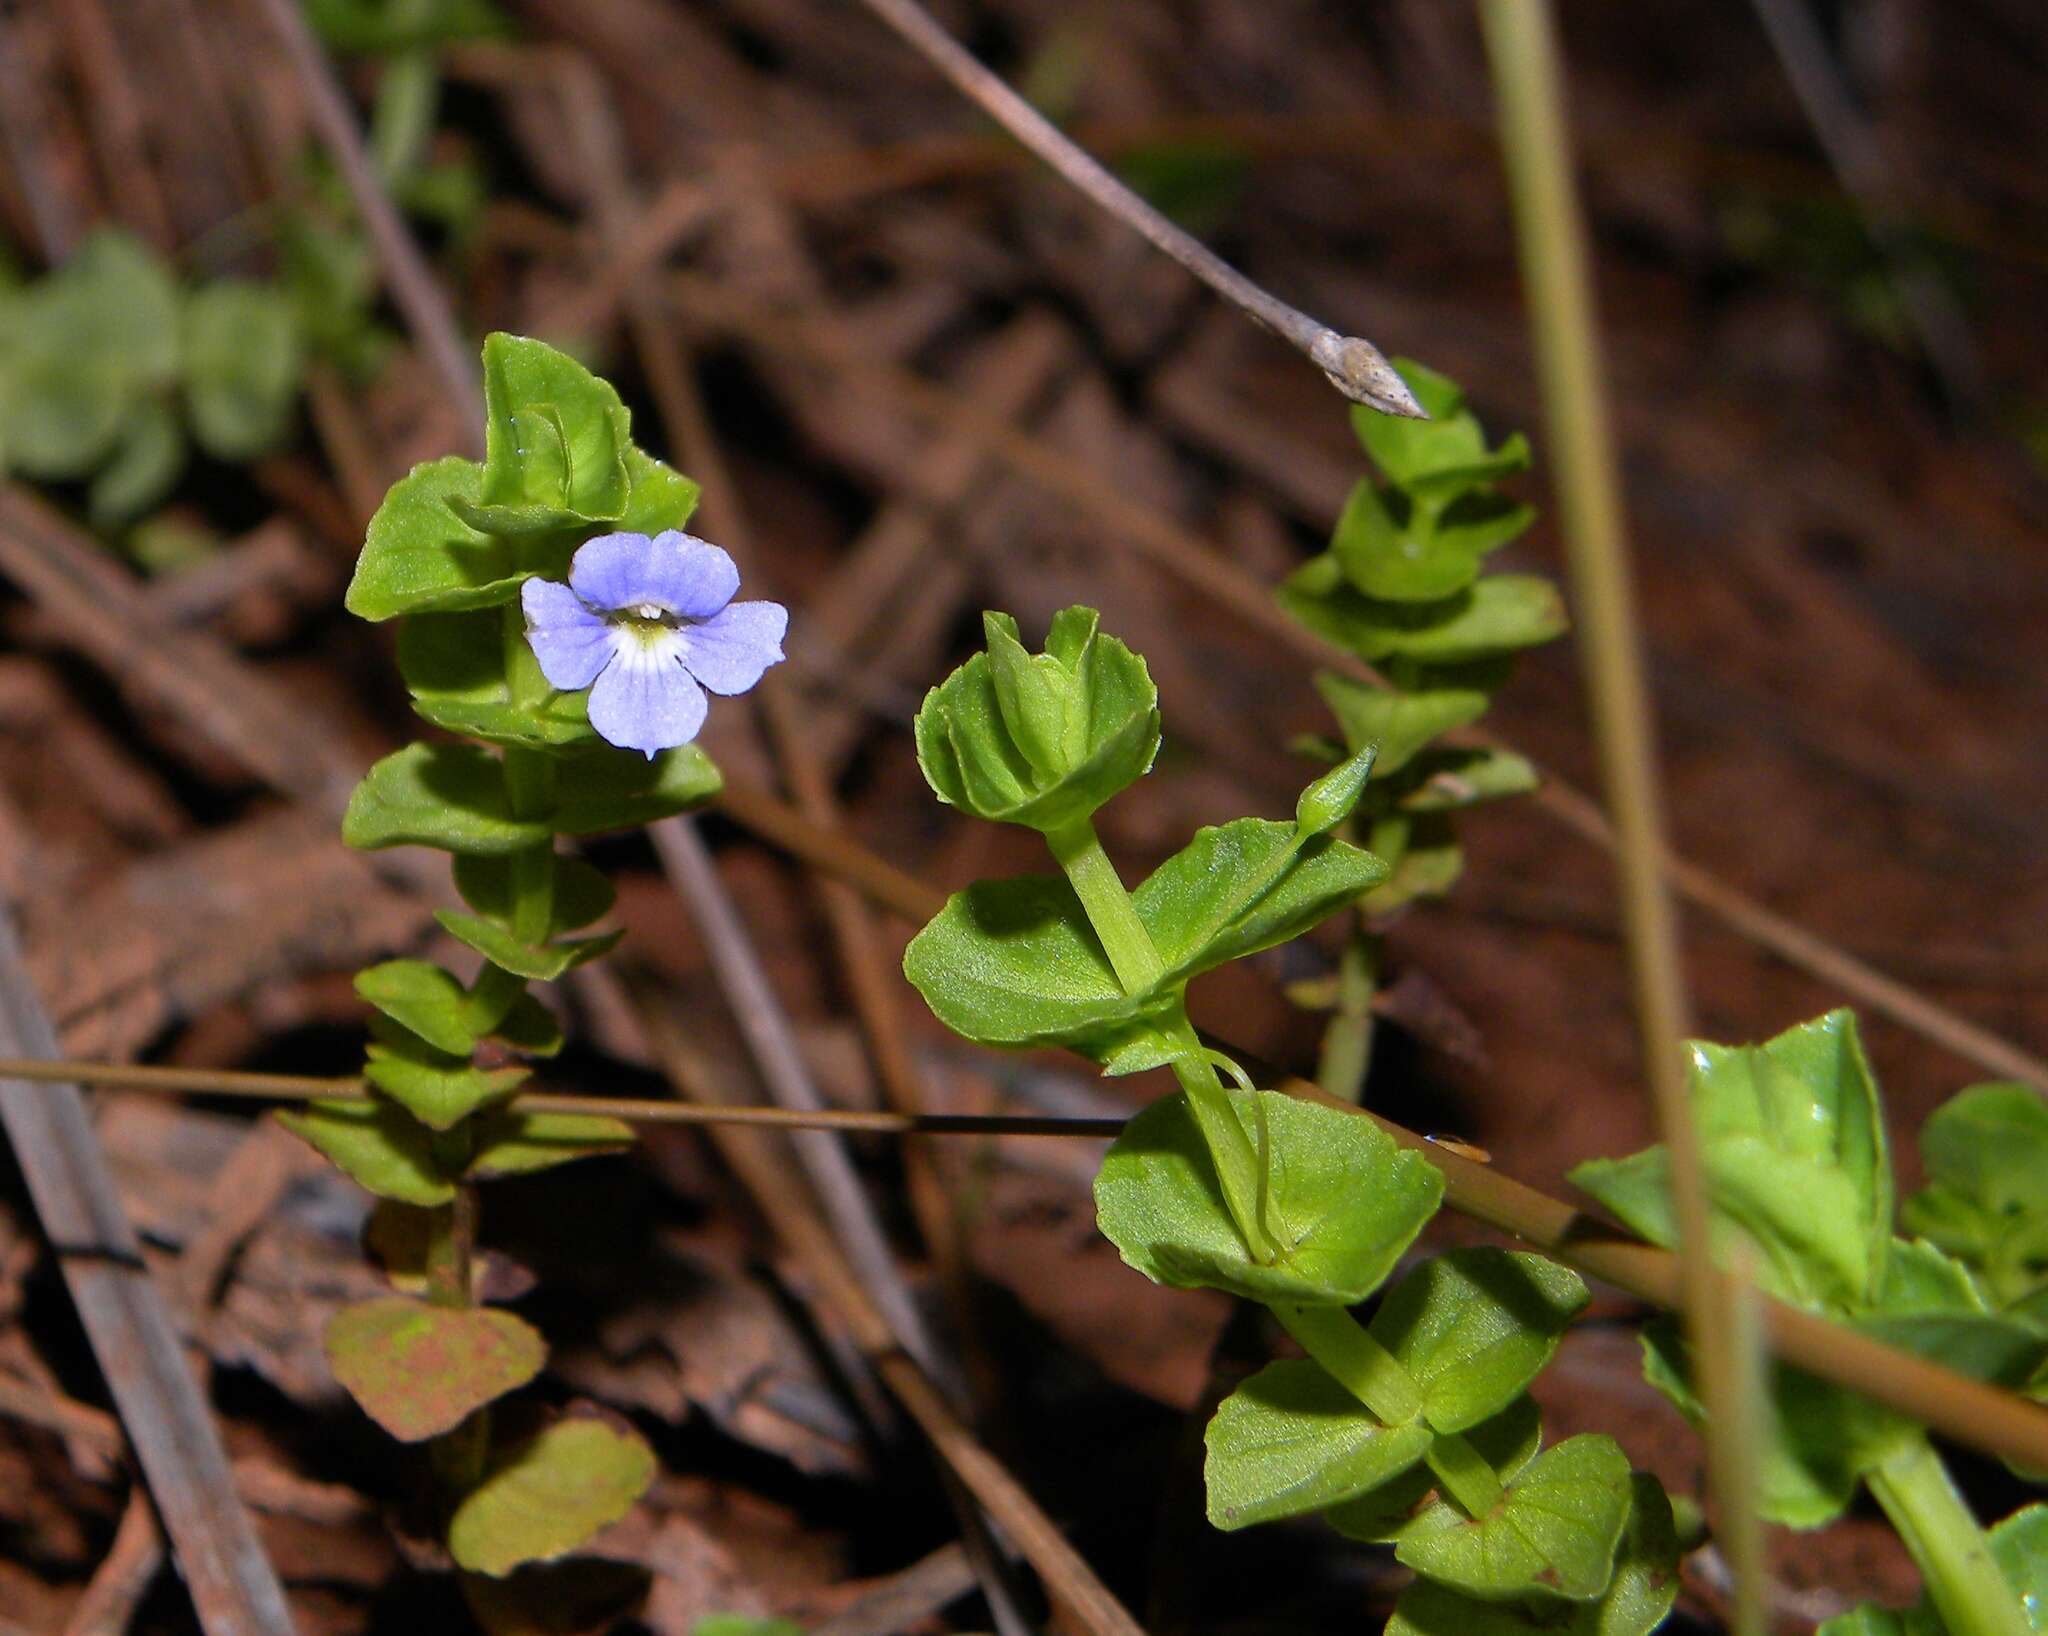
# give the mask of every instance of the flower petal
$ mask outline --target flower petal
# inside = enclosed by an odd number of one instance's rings
[[[710,618],[681,630],[682,663],[705,688],[720,695],[742,694],[756,685],[767,668],[785,657],[781,645],[790,616],[782,605],[767,601],[732,603]]]
[[[643,751],[647,755],[692,741],[701,727],[709,709],[705,694],[682,665],[678,635],[670,631],[654,642],[644,642],[633,631],[615,631],[614,656],[591,689],[587,706],[591,725],[602,738],[619,747]]]
[[[597,536],[578,549],[570,571],[570,583],[578,595],[597,608],[615,610],[650,603],[677,614],[703,619],[715,614],[730,601],[739,586],[739,572],[727,552],[703,540],[671,530],[651,538],[643,534],[621,533]]]
[[[589,687],[613,656],[612,628],[602,616],[592,610],[564,583],[529,578],[520,588],[528,641],[548,682],[559,690],[573,692]]]

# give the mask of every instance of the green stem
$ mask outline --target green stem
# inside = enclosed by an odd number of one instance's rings
[[[554,874],[553,843],[549,841],[513,854],[510,860],[514,935],[528,944],[544,943],[552,931]],[[504,752],[503,773],[509,808],[515,818],[545,815],[553,805],[557,767],[555,758],[537,750],[508,745]],[[545,702],[551,690],[526,639],[520,606],[510,603],[504,613],[504,650],[508,692],[514,705],[533,707]]]
[[[1425,1457],[1443,1492],[1469,1519],[1481,1519],[1491,1514],[1504,1498],[1504,1489],[1495,1470],[1462,1434],[1438,1434]]]
[[[1336,1007],[1323,1035],[1317,1074],[1318,1084],[1330,1095],[1355,1105],[1361,1104],[1371,1059],[1374,1031],[1373,1005],[1378,985],[1383,939],[1360,924],[1347,942],[1339,961]]]
[[[1254,1145],[1181,1008],[1172,1030],[1181,1049],[1172,1064],[1215,1166],[1225,1202],[1253,1260],[1264,1265],[1278,1258],[1278,1248],[1264,1221],[1265,1155]],[[1165,975],[1164,964],[1090,821],[1084,819],[1046,836],[1049,847],[1071,883],[1126,995],[1139,996],[1153,993]]]
[[[1955,1488],[1942,1461],[1924,1434],[1917,1434],[1896,1454],[1866,1476],[1866,1481],[1920,1569],[1929,1597],[1950,1636],[2029,1636],[2032,1628],[2025,1610],[1998,1567],[1985,1534]]]
[[[1126,994],[1138,995],[1150,992],[1164,976],[1164,966],[1114,866],[1103,849],[1090,820],[1083,819],[1061,830],[1046,833],[1047,843],[1076,892]]]
[[[425,1258],[428,1301],[437,1306],[462,1309],[474,1305],[474,1264],[479,1208],[477,1189],[469,1183],[459,1183],[453,1201],[429,1213],[429,1232]],[[490,1442],[489,1409],[478,1409],[454,1429],[432,1440],[430,1461],[445,1490],[454,1497],[466,1493],[482,1477]],[[468,1163],[474,1143],[465,1123],[435,1137],[436,1158],[448,1173],[459,1174]]]
[[[1421,1415],[1422,1391],[1408,1371],[1343,1308],[1274,1305],[1271,1310],[1312,1359],[1364,1404],[1382,1424],[1405,1425]]]

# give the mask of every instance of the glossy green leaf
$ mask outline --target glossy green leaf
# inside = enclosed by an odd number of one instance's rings
[[[435,912],[435,919],[453,936],[486,957],[492,963],[519,976],[540,981],[554,981],[566,971],[608,952],[623,937],[623,929],[587,938],[537,944],[525,942],[492,921],[445,908]]]
[[[616,521],[624,513],[631,484],[624,453],[631,445],[628,416],[614,389],[566,354],[537,340],[496,332],[487,337],[482,351],[486,408],[486,456],[477,503],[464,503],[465,518],[477,526],[521,534],[548,531],[570,523]]]
[[[371,1418],[400,1442],[419,1442],[452,1430],[477,1409],[533,1380],[547,1359],[546,1342],[529,1324],[509,1313],[482,1308],[452,1308],[402,1296],[388,1296],[345,1307],[328,1323],[323,1343],[336,1378]]]
[[[1330,550],[1350,584],[1367,597],[1400,602],[1435,602],[1464,590],[1478,577],[1482,563],[1477,555],[1437,538],[1430,514],[1419,511],[1411,497],[1397,489],[1383,489],[1368,477],[1354,485],[1332,538]]]
[[[1630,1514],[1608,1590],[1597,1600],[1573,1604],[1544,1603],[1528,1605],[1476,1602],[1448,1588],[1422,1579],[1402,1594],[1385,1636],[1649,1636],[1669,1614],[1679,1585],[1679,1552],[1669,1500],[1654,1477],[1638,1472],[1633,1476]]]
[[[1813,1636],[1947,1636],[1944,1627],[1925,1601],[1910,1608],[1896,1611],[1876,1604],[1863,1604],[1847,1613],[1832,1618],[1817,1626]]]
[[[379,760],[352,793],[341,825],[344,843],[361,850],[419,844],[461,854],[501,856],[545,842],[551,834],[548,821],[511,816],[500,761],[483,751],[466,745],[414,743]]]
[[[717,766],[694,742],[651,757],[608,747],[566,757],[558,776],[556,804],[547,821],[559,834],[578,836],[623,829],[636,829],[699,807],[716,797],[723,783]]]
[[[2034,1087],[2014,1082],[1979,1084],[1956,1095],[1935,1112],[1921,1128],[1919,1144],[1927,1174],[1997,1213],[2047,1210],[2042,1179],[2048,1175],[2048,1103]]]
[[[1227,1397],[1207,1426],[1205,1474],[1209,1521],[1225,1530],[1326,1508],[1391,1480],[1423,1459],[1433,1436],[1421,1423],[1386,1427],[1314,1361],[1287,1360],[1266,1365]]]
[[[1344,757],[1327,773],[1311,782],[1297,800],[1295,826],[1298,834],[1305,839],[1324,835],[1349,819],[1359,806],[1368,781],[1377,765],[1378,753],[1375,746],[1366,746]]]
[[[517,599],[521,583],[537,571],[554,578],[564,577],[575,540],[567,538],[544,551],[535,548],[524,563],[510,538],[479,531],[462,520],[454,506],[475,501],[481,487],[481,467],[457,456],[419,465],[390,489],[371,520],[344,602],[349,611],[364,620],[379,621],[406,614],[494,607]]]
[[[599,1419],[575,1417],[556,1421],[529,1441],[497,1452],[484,1479],[462,1499],[451,1518],[447,1544],[458,1566],[499,1578],[526,1563],[556,1559],[576,1550],[627,1513],[652,1482],[657,1470],[654,1454],[637,1434]]]
[[[512,1107],[487,1110],[477,1120],[475,1152],[469,1167],[470,1176],[482,1178],[538,1171],[575,1160],[615,1153],[631,1146],[636,1138],[633,1128],[622,1121],[601,1115],[547,1112],[531,1113]]]
[[[906,950],[904,969],[942,1023],[976,1043],[1008,1047],[1061,1044],[1122,1073],[1157,1065],[1178,1050],[1170,1033],[1184,983],[1195,974],[1290,939],[1385,879],[1385,867],[1370,853],[1324,836],[1301,843],[1297,825],[1245,818],[1201,831],[1136,889],[1132,901],[1161,958],[1164,973],[1154,990],[1132,997],[1123,990],[1073,890],[1063,878],[1029,877],[979,883],[955,895]]]
[[[1373,745],[1378,746],[1377,773],[1382,779],[1400,771],[1432,740],[1480,718],[1488,704],[1487,694],[1475,689],[1442,689],[1412,692],[1383,687],[1325,671],[1314,675],[1316,688],[1337,718],[1347,745],[1354,751]]]
[[[239,280],[221,280],[196,290],[185,304],[183,378],[185,396],[197,442],[210,454],[223,461],[245,461],[278,444],[287,429],[297,398],[302,361],[296,317],[290,298],[277,288]]]
[[[1181,1287],[1217,1288],[1270,1304],[1353,1305],[1381,1284],[1440,1203],[1443,1178],[1421,1156],[1403,1151],[1369,1119],[1269,1092],[1261,1093],[1272,1162],[1268,1218],[1280,1241],[1281,1255],[1269,1265],[1252,1262],[1224,1202],[1214,1166],[1182,1093],[1157,1101],[1133,1119],[1106,1154],[1095,1184],[1098,1224],[1129,1264],[1155,1282]],[[1248,1097],[1233,1092],[1230,1099],[1249,1131],[1256,1126]]]
[[[93,474],[88,491],[88,507],[94,522],[106,528],[125,522],[155,506],[171,491],[186,466],[188,451],[183,430],[170,406],[159,397],[140,401],[127,416],[106,464]],[[0,385],[0,399],[6,390]]]
[[[1432,1504],[1437,1478],[1427,1465],[1421,1465],[1325,1512],[1325,1520],[1347,1537],[1376,1544],[1391,1544]],[[1535,1402],[1525,1395],[1463,1434],[1470,1445],[1490,1465],[1503,1482],[1509,1481],[1535,1458],[1541,1447],[1541,1418]]]
[[[630,487],[625,510],[616,523],[618,531],[655,535],[665,531],[683,529],[693,513],[700,497],[700,485],[629,443],[624,458]]]
[[[1718,1235],[1740,1232],[1757,1250],[1759,1282],[1772,1292],[1805,1305],[1850,1311],[1872,1299],[1882,1279],[1891,1234],[1892,1186],[1881,1113],[1851,1012],[1838,1011],[1788,1031],[1762,1046],[1729,1048],[1695,1043],[1691,1049],[1690,1086]],[[1667,1247],[1676,1240],[1669,1205],[1668,1161],[1660,1146],[1621,1160],[1595,1160],[1572,1171],[1572,1180],[1646,1238]]]
[[[549,936],[589,925],[610,913],[616,902],[616,891],[607,876],[580,858],[555,854]],[[503,857],[465,856],[456,856],[453,866],[454,883],[466,903],[480,915],[509,926],[514,912],[511,859]]]
[[[467,1057],[476,1048],[477,1038],[469,1019],[468,994],[459,980],[442,968],[417,960],[393,960],[362,970],[353,981],[358,996],[433,1046],[456,1057]]]
[[[587,693],[551,693],[539,707],[515,705],[507,674],[503,619],[498,609],[478,609],[465,612],[418,614],[406,619],[398,638],[398,663],[419,715],[445,730],[499,744],[557,752],[567,747],[595,748],[603,742],[588,724]]]
[[[376,1040],[367,1049],[366,1078],[423,1124],[436,1131],[450,1128],[481,1108],[510,1096],[531,1074],[525,1067],[479,1068],[460,1058],[438,1050],[419,1037],[380,1018],[371,1023]]]
[[[1190,844],[1164,862],[1133,894],[1133,903],[1166,967],[1168,981],[1173,983],[1294,938],[1388,878],[1387,866],[1370,852],[1325,836],[1299,844],[1296,825],[1248,818],[1199,829]]]
[[[1462,1432],[1495,1415],[1516,1399],[1550,1361],[1567,1327],[1590,1298],[1579,1276],[1539,1255],[1476,1247],[1454,1250],[1425,1261],[1388,1294],[1370,1325],[1372,1335],[1400,1361],[1422,1389],[1426,1421],[1439,1432]]]
[[[793,1620],[726,1613],[717,1613],[703,1616],[691,1627],[690,1636],[803,1636],[803,1628]]]
[[[1395,1548],[1398,1560],[1433,1581],[1484,1601],[1551,1595],[1578,1602],[1601,1596],[1613,1581],[1616,1552],[1633,1502],[1633,1487],[1628,1459],[1610,1437],[1584,1433],[1557,1444],[1536,1457],[1507,1486],[1504,1502],[1484,1519],[1468,1519],[1441,1500],[1405,1528]]]
[[[1127,1072],[1159,1064],[1177,1050],[1170,1033],[1179,1004],[1171,987],[1134,999],[1125,994],[1071,886],[1061,877],[1024,876],[978,883],[950,897],[942,910],[907,946],[903,970],[941,1022],[958,1035],[979,1044],[1012,1048],[1059,1044]]]
[[[975,655],[928,694],[915,722],[919,763],[939,800],[986,819],[1020,824],[1048,833],[1080,821],[1148,770],[1157,752],[1160,734],[1157,694],[1143,660],[1115,639],[1098,632],[1095,610],[1076,607],[1055,616],[1043,656],[1030,656],[1020,645],[1014,620],[1003,614],[984,615],[989,651]]]
[[[453,1181],[443,1173],[435,1157],[432,1133],[402,1108],[380,1098],[320,1100],[274,1115],[284,1128],[304,1140],[372,1194],[421,1207],[444,1205],[456,1195]]]
[[[1534,576],[1502,574],[1483,577],[1467,589],[1441,601],[1405,603],[1368,598],[1348,583],[1334,558],[1328,554],[1310,560],[1279,586],[1275,594],[1285,609],[1305,625],[1375,664],[1398,657],[1435,666],[1460,664],[1539,645],[1562,635],[1569,628],[1562,601],[1554,585]]]

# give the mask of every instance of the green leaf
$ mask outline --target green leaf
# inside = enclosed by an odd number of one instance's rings
[[[1394,1543],[1431,1502],[1437,1479],[1427,1465],[1415,1467],[1390,1481],[1326,1511],[1325,1520],[1347,1537],[1371,1543]],[[1533,1400],[1523,1395],[1499,1413],[1463,1434],[1474,1450],[1492,1467],[1503,1482],[1509,1481],[1535,1458],[1541,1446],[1541,1417]]]
[[[1923,1126],[1918,1140],[1928,1175],[1994,1212],[2011,1213],[2043,1209],[2041,1179],[2048,1171],[2048,1102],[2031,1086],[2013,1082],[1980,1084],[1957,1094],[1934,1113]]]
[[[516,600],[522,583],[537,572],[552,579],[564,577],[576,542],[573,536],[535,550],[523,564],[510,538],[479,531],[457,515],[456,504],[474,502],[480,490],[482,468],[456,456],[418,465],[390,489],[371,520],[344,602],[349,611],[364,620],[381,621],[398,615],[492,607]]]
[[[1412,499],[1397,489],[1382,489],[1368,477],[1355,484],[1333,534],[1330,549],[1350,584],[1368,597],[1401,602],[1435,602],[1464,590],[1479,576],[1479,557],[1438,540],[1427,513],[1419,515]]]
[[[118,525],[147,511],[171,491],[184,469],[188,452],[184,433],[171,407],[158,397],[140,401],[126,419],[107,463],[92,476],[87,503],[94,522],[104,527]]]
[[[1876,1604],[1863,1604],[1847,1613],[1835,1617],[1816,1627],[1815,1636],[1947,1636],[1940,1620],[1924,1601],[1911,1608],[1896,1611]]]
[[[91,234],[59,270],[9,298],[0,330],[1,446],[10,465],[34,479],[63,480],[84,477],[112,454],[136,408],[174,385],[179,353],[178,291],[167,267],[142,242],[119,230],[103,229]]]
[[[606,916],[616,904],[616,891],[607,876],[580,858],[555,854],[549,937],[588,925]],[[454,858],[453,875],[458,892],[477,914],[509,926],[514,912],[511,860],[507,858],[465,855]]]
[[[1524,1391],[1551,1359],[1566,1328],[1590,1298],[1581,1278],[1539,1255],[1476,1247],[1454,1250],[1426,1261],[1387,1294],[1370,1326],[1371,1334],[1399,1360],[1422,1389],[1426,1421],[1439,1432],[1462,1432],[1497,1414]]]
[[[575,1417],[554,1422],[533,1439],[497,1453],[486,1476],[458,1505],[448,1527],[448,1548],[459,1567],[500,1578],[524,1563],[553,1560],[576,1550],[627,1513],[652,1482],[657,1470],[653,1453],[637,1434],[598,1419]]]
[[[381,1098],[313,1101],[301,1109],[279,1111],[275,1116],[283,1127],[308,1143],[367,1190],[380,1197],[422,1207],[445,1205],[455,1196],[455,1184],[442,1171],[435,1157],[432,1133],[400,1107]]]
[[[1436,666],[1460,664],[1539,645],[1562,635],[1569,627],[1561,599],[1553,584],[1534,576],[1504,574],[1485,576],[1467,589],[1441,601],[1405,603],[1368,598],[1345,580],[1335,559],[1327,554],[1307,562],[1277,588],[1276,597],[1292,617],[1372,663],[1399,657]]]
[[[551,833],[547,820],[514,817],[509,810],[500,761],[482,750],[465,745],[414,743],[378,761],[351,795],[342,823],[343,842],[360,850],[419,844],[461,854],[501,856],[544,843]]]
[[[1408,491],[1442,496],[1527,469],[1530,460],[1526,441],[1516,433],[1496,450],[1488,451],[1480,423],[1465,406],[1463,394],[1453,381],[1409,359],[1396,359],[1393,365],[1432,417],[1425,421],[1382,415],[1354,406],[1351,420],[1363,446],[1390,480]]]
[[[1126,1072],[1159,1064],[1176,1053],[1170,1033],[1178,1001],[1171,987],[1134,999],[1125,994],[1070,885],[1061,877],[1023,876],[977,883],[949,898],[944,908],[907,946],[903,970],[941,1022],[958,1035],[979,1044],[1012,1048],[1059,1044]]]
[[[565,971],[607,953],[624,935],[623,928],[589,938],[541,944],[527,943],[491,921],[445,908],[434,912],[436,920],[452,935],[496,965],[519,976],[542,981],[557,980]]]
[[[629,443],[624,456],[629,482],[629,492],[625,510],[616,523],[617,531],[647,534],[651,537],[666,531],[683,529],[699,502],[700,485]]]
[[[1919,1435],[1909,1422],[1799,1370],[1775,1365],[1770,1378],[1770,1421],[1758,1452],[1758,1512],[1766,1520],[1799,1530],[1821,1527],[1840,1516],[1854,1498],[1861,1474],[1897,1451],[1902,1439]],[[1642,1336],[1645,1378],[1675,1404],[1696,1429],[1705,1427],[1704,1411],[1690,1383],[1683,1345],[1673,1324],[1662,1320],[1647,1327]]]
[[[700,1617],[691,1628],[690,1636],[803,1636],[802,1627],[790,1619],[764,1618],[732,1613],[715,1613]]]
[[[1738,1232],[1757,1250],[1759,1282],[1773,1293],[1810,1307],[1850,1311],[1875,1297],[1891,1240],[1892,1189],[1881,1111],[1851,1013],[1838,1010],[1756,1047],[1691,1046],[1691,1090],[1719,1242]],[[1625,1159],[1593,1161],[1571,1172],[1572,1180],[1645,1237],[1668,1247],[1676,1240],[1669,1202],[1667,1157],[1659,1146]]]
[[[1609,1590],[1598,1600],[1560,1608],[1556,1603],[1527,1605],[1475,1602],[1441,1585],[1422,1579],[1402,1594],[1385,1636],[1649,1636],[1670,1613],[1679,1583],[1679,1552],[1669,1500],[1653,1476],[1637,1472],[1632,1479],[1632,1506]]]
[[[448,1308],[401,1296],[389,1296],[344,1307],[327,1325],[324,1345],[336,1378],[370,1417],[400,1442],[419,1442],[452,1430],[475,1410],[534,1379],[547,1359],[546,1343],[532,1327],[512,1314],[481,1308]]]
[[[1134,908],[1150,933],[1172,983],[1292,939],[1388,878],[1387,865],[1371,853],[1324,835],[1300,844],[1296,825],[1248,818],[1199,829],[1190,844],[1164,862],[1133,894]]]
[[[1418,1155],[1403,1151],[1369,1119],[1269,1092],[1260,1092],[1272,1160],[1268,1217],[1280,1242],[1280,1259],[1264,1266],[1251,1260],[1224,1202],[1212,1161],[1182,1093],[1157,1101],[1133,1119],[1106,1154],[1095,1184],[1098,1224],[1129,1264],[1155,1282],[1181,1287],[1213,1287],[1269,1304],[1352,1305],[1366,1298],[1386,1277],[1441,1202],[1442,1176]],[[1248,1130],[1256,1129],[1248,1097],[1230,1094]]]
[[[547,1112],[531,1113],[514,1107],[489,1110],[478,1117],[475,1153],[469,1168],[470,1176],[482,1178],[538,1171],[583,1158],[615,1153],[631,1146],[636,1138],[632,1127],[620,1120],[600,1115]]]
[[[420,614],[407,619],[398,636],[398,662],[419,716],[449,731],[499,744],[557,752],[566,747],[594,748],[603,742],[587,722],[587,693],[551,693],[538,708],[516,704],[507,671],[503,617],[495,608],[463,612]]]
[[[1044,656],[1034,659],[1017,643],[1015,622],[1006,615],[984,615],[990,651],[975,655],[927,695],[916,720],[919,763],[939,800],[979,816],[1051,832],[1080,821],[1148,770],[1157,752],[1160,734],[1156,691],[1143,660],[1115,639],[1099,633],[1095,610],[1076,607],[1055,616]]]
[[[1266,1365],[1226,1398],[1205,1431],[1208,1518],[1215,1527],[1227,1530],[1325,1508],[1386,1482],[1423,1460],[1433,1436],[1420,1422],[1390,1428],[1377,1421],[1354,1396],[1311,1360],[1287,1360]]]
[[[247,460],[278,443],[286,430],[297,396],[302,359],[295,312],[289,297],[273,287],[237,280],[221,280],[198,289],[187,301],[184,316],[184,391],[197,440],[214,458],[231,462]]]
[[[612,387],[564,353],[537,340],[496,332],[487,337],[482,354],[487,417],[485,461],[478,504],[465,504],[467,519],[475,525],[524,533],[547,530],[578,522],[615,521],[624,513],[631,484],[624,453],[631,445],[628,415]]]
[[[1465,750],[1432,749],[1413,769],[1424,775],[1414,788],[1400,798],[1399,805],[1404,812],[1431,813],[1452,811],[1532,792],[1540,781],[1532,763],[1517,753],[1499,749]]]
[[[551,1057],[560,1053],[565,1041],[560,1021],[548,1007],[529,993],[521,993],[503,1017],[488,1033],[491,1037],[526,1055],[540,1057]]]
[[[377,1041],[368,1047],[365,1076],[420,1122],[434,1130],[447,1130],[487,1104],[509,1097],[531,1074],[525,1067],[484,1069],[435,1048],[409,1031],[378,1019],[371,1024]]]
[[[698,745],[691,743],[648,758],[637,753],[605,748],[568,757],[558,776],[558,796],[548,822],[557,833],[578,836],[614,830],[639,828],[693,809],[715,798],[723,784],[718,768]]]
[[[1398,1560],[1431,1580],[1482,1600],[1497,1601],[1546,1594],[1580,1602],[1603,1595],[1614,1578],[1615,1556],[1634,1496],[1628,1459],[1610,1437],[1584,1433],[1557,1444],[1538,1456],[1507,1486],[1504,1502],[1484,1519],[1468,1519],[1443,1501],[1427,1509],[1404,1531],[1395,1549]]]
[[[1376,770],[1383,779],[1403,769],[1424,746],[1440,736],[1477,720],[1487,710],[1488,696],[1477,689],[1441,689],[1411,692],[1382,687],[1324,671],[1315,673],[1315,686],[1338,719],[1346,743],[1354,751],[1377,744],[1379,753]]]
[[[1385,866],[1371,854],[1326,836],[1301,843],[1296,825],[1245,818],[1199,831],[1189,846],[1165,862],[1132,895],[1137,915],[1151,936],[1165,968],[1158,987],[1137,997],[1125,994],[1070,885],[1061,878],[1021,877],[976,884],[954,896],[907,948],[903,969],[942,1022],[966,1039],[1001,1048],[1061,1044],[1122,1073],[1155,1066],[1177,1054],[1171,1031],[1182,987],[1193,975],[1295,937],[1385,878]]]
[[[1295,824],[1298,834],[1305,838],[1323,835],[1348,819],[1357,808],[1369,779],[1377,764],[1377,747],[1367,746],[1349,755],[1330,771],[1307,786],[1297,801]]]
[[[429,0],[425,3],[395,4],[390,0],[304,0],[306,16],[325,44],[339,52],[380,55],[459,42],[500,38],[508,32],[508,22],[491,0]]]
[[[353,981],[359,997],[440,1050],[464,1058],[475,1049],[477,1038],[468,1021],[467,991],[453,975],[430,963],[414,960],[394,960],[363,970]]]
[[[2032,1631],[2048,1631],[2048,1506],[2034,1504],[2012,1514],[1987,1532],[1993,1557],[2026,1613]],[[1814,1636],[1946,1636],[1943,1622],[1924,1595],[1918,1603],[1899,1611],[1867,1603],[1818,1627]]]

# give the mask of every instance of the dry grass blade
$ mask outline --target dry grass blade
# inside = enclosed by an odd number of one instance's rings
[[[0,1114],[45,1231],[56,1250],[68,1287],[176,1554],[201,1624],[210,1636],[289,1636],[291,1625],[281,1585],[235,1492],[218,1430],[185,1362],[175,1330],[121,1206],[77,1089],[0,1081]],[[0,1042],[11,1055],[55,1057],[55,1036],[28,982],[10,917],[0,913]]]
[[[1391,415],[1427,419],[1408,388],[1375,346],[1361,337],[1344,336],[1287,304],[1236,270],[1130,190],[950,36],[916,0],[864,0],[870,10],[898,32],[960,90],[1097,207],[1120,220],[1248,316],[1307,355],[1345,397]]]

